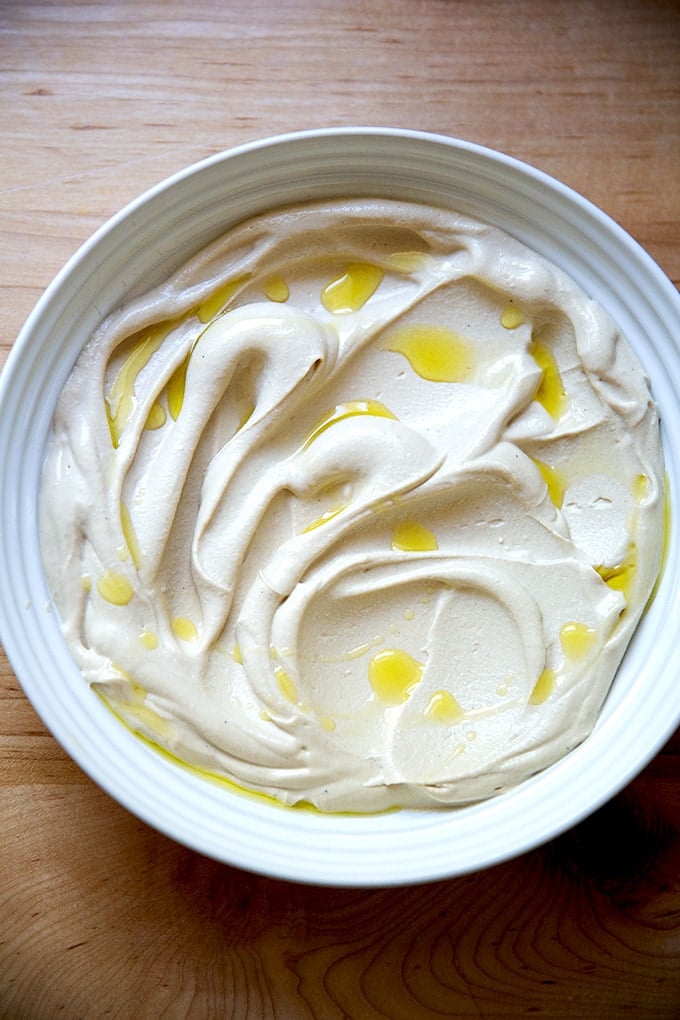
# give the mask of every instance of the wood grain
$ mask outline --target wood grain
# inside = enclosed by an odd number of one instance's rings
[[[680,740],[677,735],[629,787],[591,818],[544,847],[508,863],[456,880],[400,889],[334,890],[277,882],[220,865],[175,844],[138,821],[91,783],[52,739],[26,700],[4,655],[0,657],[0,1020],[209,1018],[398,1020],[511,1017],[663,1020],[680,1017]],[[501,149],[552,173],[602,207],[641,242],[676,284],[680,281],[680,7],[669,0],[575,0],[569,4],[534,0],[404,0],[222,3],[134,2],[17,2],[0,2],[0,358],[4,360],[27,314],[56,271],[98,225],[144,189],[191,162],[246,140],[306,127],[358,124],[403,126],[446,133]]]

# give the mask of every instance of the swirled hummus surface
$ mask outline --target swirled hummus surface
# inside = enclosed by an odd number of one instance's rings
[[[491,796],[556,761],[589,734],[655,581],[661,546],[662,468],[657,416],[642,369],[612,320],[563,273],[496,228],[424,205],[369,199],[316,203],[274,211],[236,227],[160,286],[110,316],[86,345],[59,400],[46,458],[40,505],[44,560],[63,631],[84,676],[132,727],[182,760],[287,803],[310,802],[323,810],[370,811],[395,806],[455,805]]]

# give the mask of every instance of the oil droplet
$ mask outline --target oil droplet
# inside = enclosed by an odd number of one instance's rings
[[[171,628],[174,635],[181,640],[188,642],[192,642],[196,640],[198,636],[198,632],[194,623],[189,619],[185,617],[174,617],[171,622]]]
[[[565,656],[570,659],[576,660],[585,658],[595,643],[597,635],[595,630],[580,622],[571,621],[564,624],[560,630],[560,640]]]
[[[392,535],[391,548],[397,551],[413,552],[428,551],[436,551],[439,547],[436,537],[429,529],[414,521],[404,521],[396,526]]]
[[[298,704],[298,695],[295,682],[291,676],[280,666],[276,666],[274,671],[279,689],[285,698],[294,704]]]
[[[384,276],[382,269],[376,266],[366,263],[351,263],[347,267],[345,272],[327,284],[323,289],[321,295],[321,301],[327,311],[337,314],[341,314],[358,311],[376,291]]]
[[[534,705],[539,705],[545,702],[552,692],[555,684],[555,674],[553,670],[549,668],[545,668],[540,675],[535,685],[529,698],[529,704]]]
[[[143,703],[146,693],[146,689],[132,678],[131,675],[116,662],[111,662],[112,667],[127,683],[129,687],[131,700]]]
[[[92,587],[92,580],[89,574],[86,573],[81,575],[81,587],[85,592],[90,592]]]
[[[186,378],[189,360],[189,354],[177,368],[169,380],[167,390],[167,397],[168,409],[173,420],[177,420],[184,401]]]
[[[357,400],[346,402],[338,405],[324,416],[311,431],[303,443],[302,449],[307,449],[316,438],[334,424],[350,417],[364,415],[389,418],[396,421],[396,416],[380,402],[375,400]]]
[[[645,608],[645,612],[655,599],[660,584],[664,575],[667,560],[670,541],[671,529],[671,516],[670,487],[668,473],[664,471],[663,498],[663,525],[661,551],[659,569],[650,595]]]
[[[319,722],[323,730],[328,733],[334,732],[336,728],[336,722],[331,718],[327,716],[323,716],[319,718]]]
[[[637,549],[635,544],[631,543],[622,562],[613,566],[596,566],[595,569],[600,576],[611,589],[621,592],[629,603],[635,580],[637,564]]]
[[[392,254],[384,261],[388,268],[400,273],[412,273],[417,272],[426,266],[429,260],[427,255],[421,252],[415,251],[400,251]]]
[[[557,363],[550,348],[536,337],[530,345],[529,351],[543,373],[534,398],[554,419],[558,419],[565,411],[568,405],[568,397],[564,388]]]
[[[424,713],[426,717],[441,723],[453,723],[458,721],[464,717],[464,711],[456,699],[447,690],[439,690],[434,693],[429,700]]]
[[[149,331],[143,331],[131,338],[131,349],[117,373],[109,394],[106,398],[108,423],[113,447],[118,448],[122,432],[134,409],[136,401],[135,394],[136,379],[178,320],[173,320],[158,324]]]
[[[121,527],[126,544],[128,550],[135,568],[139,569],[141,561],[141,552],[136,534],[127,505],[121,501],[120,507]]]
[[[546,484],[550,498],[553,503],[558,509],[562,507],[566,488],[566,484],[560,473],[554,468],[539,460],[535,459],[534,463],[538,469]]]
[[[405,702],[414,688],[422,678],[424,666],[403,650],[388,648],[376,654],[368,663],[369,682],[376,696],[382,701],[390,705],[397,705]]]
[[[228,281],[221,286],[207,299],[200,305],[197,311],[197,315],[201,323],[207,323],[215,317],[231,299],[246,281],[250,278],[247,274]]]
[[[140,642],[147,650],[155,650],[158,646],[158,637],[156,633],[148,630],[143,630],[138,637]]]
[[[344,655],[342,659],[351,660],[362,657],[365,654],[372,648],[380,644],[384,641],[384,635],[376,635],[372,641],[360,645],[353,648]]]
[[[162,717],[154,710],[150,707],[142,703],[135,702],[129,703],[121,702],[121,708],[136,718],[137,721],[157,736],[163,737],[167,737],[171,734],[172,730],[170,721]]]
[[[123,606],[127,605],[132,599],[134,592],[132,585],[126,576],[112,570],[108,570],[97,580],[97,589],[102,598],[114,605]]]
[[[344,504],[325,511],[321,516],[310,523],[303,529],[303,533],[307,533],[322,526],[339,515],[342,511],[346,509],[348,504]]]
[[[240,665],[243,665],[243,660],[241,650],[239,644],[235,643],[232,649],[231,654],[233,661]]]
[[[147,417],[144,428],[148,430],[156,430],[160,428],[165,424],[167,417],[164,407],[156,400],[152,406]]]
[[[649,491],[649,478],[644,474],[642,473],[635,476],[633,483],[633,493],[634,497],[639,504],[643,503]]]
[[[409,608],[405,610],[404,609],[403,618],[408,621],[412,621],[415,617],[415,613],[413,609]]]
[[[502,311],[500,321],[503,327],[509,330],[516,329],[526,321],[523,311],[510,299],[504,307]]]
[[[290,294],[288,285],[281,275],[277,274],[266,280],[263,287],[263,291],[266,297],[273,302],[282,303],[288,300]]]
[[[413,370],[424,379],[435,382],[464,382],[471,375],[474,365],[474,354],[469,341],[461,335],[445,327],[436,325],[415,325],[403,327],[385,338],[382,345],[384,349],[401,354],[408,360]]]

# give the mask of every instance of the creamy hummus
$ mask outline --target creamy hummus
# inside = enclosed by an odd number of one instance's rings
[[[496,228],[420,204],[361,199],[286,207],[238,226],[156,289],[111,315],[86,345],[59,400],[46,458],[40,504],[44,562],[66,639],[85,678],[130,726],[183,761],[290,804],[306,800],[324,810],[370,811],[395,806],[453,805],[488,797],[548,766],[576,746],[591,730],[658,573],[662,532],[662,466],[657,416],[643,371],[613,321],[563,273]]]

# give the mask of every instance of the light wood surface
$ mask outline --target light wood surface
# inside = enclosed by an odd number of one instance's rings
[[[587,821],[547,846],[508,863],[458,880],[395,890],[326,890],[263,879],[210,861],[157,834],[107,797],[68,758],[40,723],[3,655],[0,659],[0,1020],[210,1018],[355,1020],[514,1017],[660,1020],[680,1017],[680,743],[677,736],[621,795]],[[492,146],[531,162],[574,187],[607,211],[644,245],[676,284],[680,281],[680,6],[661,0],[506,0],[350,0],[218,2],[11,2],[0,2],[0,345],[3,359],[41,291],[78,245],[123,204],[170,173],[238,142],[306,127],[358,124],[399,126],[437,131]]]

